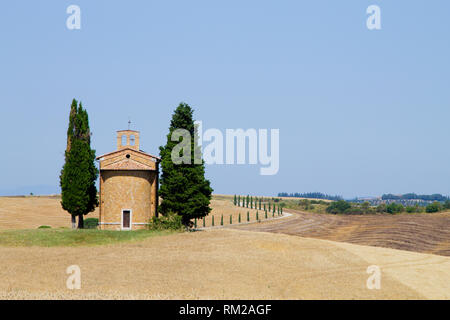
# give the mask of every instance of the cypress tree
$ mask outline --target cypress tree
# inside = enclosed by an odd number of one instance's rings
[[[246,200],[246,205],[247,209],[249,205],[249,199],[250,201],[249,195],[247,195]]]
[[[251,209],[253,209],[253,198],[251,195],[250,199]]]
[[[241,223],[241,213],[239,213],[238,222]]]
[[[260,197],[259,200],[259,210],[261,210],[261,202],[262,202]]]
[[[160,188],[159,193],[163,200],[160,207],[162,214],[165,215],[171,212],[176,213],[182,217],[182,223],[187,227],[191,226],[191,219],[207,216],[211,212],[210,204],[212,189],[209,182],[205,177],[205,168],[203,159],[201,157],[201,149],[198,145],[198,133],[193,118],[193,111],[191,107],[185,103],[181,103],[174,112],[170,125],[166,145],[160,147],[161,166],[162,170]],[[191,141],[172,141],[172,133],[178,129],[185,129],[190,135]],[[172,159],[172,151],[176,147],[174,154],[183,157],[182,163],[176,164]],[[183,149],[177,154],[176,151],[184,142],[189,150],[189,154],[184,154]]]
[[[238,197],[238,206],[241,206],[240,194]]]
[[[90,143],[91,137],[87,110],[83,109],[82,104],[73,99],[70,112],[68,129],[67,134],[67,145],[65,153],[65,162],[60,174],[61,198],[61,202],[62,208],[71,214],[72,224],[72,228],[75,228],[76,215],[78,218],[78,228],[82,229],[84,226],[84,216],[93,211],[98,205],[97,189],[95,183],[98,176],[98,170],[95,164],[95,150],[91,149]]]
[[[237,199],[235,194],[234,196],[234,203],[235,207],[237,203]]]
[[[222,227],[223,225],[223,213],[221,216],[221,222],[220,223]]]

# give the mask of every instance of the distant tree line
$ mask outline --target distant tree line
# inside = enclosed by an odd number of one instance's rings
[[[302,198],[319,199],[332,200],[334,201],[343,200],[342,196],[324,194],[320,192],[299,193],[290,193],[282,192],[277,194],[280,197],[297,197]]]
[[[365,214],[384,213],[395,214],[404,212],[411,213],[433,213],[441,211],[445,211],[450,210],[450,200],[446,200],[443,204],[437,201],[432,202],[425,206],[421,206],[417,204],[410,206],[405,206],[400,203],[393,202],[388,204],[381,204],[377,206],[371,206],[369,202],[357,203],[341,200],[330,203],[326,209],[326,212],[334,214]]]
[[[368,199],[357,199],[355,200],[349,200],[350,202],[357,203],[362,203],[366,202],[370,203],[371,206],[377,206],[383,204],[388,205],[392,203],[402,204],[402,205],[406,207],[409,206],[416,206],[416,205],[425,207],[429,204],[430,204],[436,201],[431,201],[416,199],[404,199],[396,200]],[[445,201],[444,202],[440,202],[440,203],[444,203]]]
[[[387,194],[383,194],[382,196],[382,200],[416,200],[431,201],[435,201],[444,202],[448,200],[450,200],[450,197],[441,195],[442,194],[422,195],[418,195],[414,193],[409,193],[401,195]]]

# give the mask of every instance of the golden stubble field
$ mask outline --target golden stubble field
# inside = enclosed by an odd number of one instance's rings
[[[0,299],[7,299],[450,299],[450,257],[359,245],[281,234],[225,228],[153,237],[142,240],[111,245],[80,247],[0,247]],[[0,198],[0,228],[34,228],[39,225],[70,226],[69,215],[59,210],[59,198]],[[77,264],[81,269],[82,288],[78,290],[66,289],[66,267]],[[370,290],[365,286],[369,275],[366,271],[369,265],[377,265],[381,271],[381,289]],[[296,216],[267,223],[272,225],[295,218]],[[17,221],[11,222],[13,209],[15,209]],[[227,205],[222,202],[222,209],[228,212]]]
[[[60,197],[56,196],[47,196],[37,197],[27,196],[25,197],[0,197],[0,230],[9,229],[35,229],[42,225],[47,225],[53,228],[66,227],[71,228],[71,218],[69,214],[61,208]],[[97,210],[87,215],[86,218],[98,218],[98,207]]]
[[[27,196],[25,197],[0,197],[0,230],[9,229],[35,229],[42,225],[47,225],[53,228],[67,227],[71,228],[71,219],[69,214],[61,208],[60,200],[60,196]],[[205,219],[205,226],[208,227],[212,225],[212,216],[214,216],[214,225],[219,227],[222,215],[224,225],[230,225],[230,214],[232,217],[232,223],[236,225],[240,214],[242,222],[246,222],[248,211],[250,215],[250,221],[256,221],[256,210],[234,206],[231,197],[218,196],[214,196],[211,202],[212,212]],[[88,214],[84,218],[98,218],[99,211],[98,208],[93,212]],[[200,218],[197,222],[198,228],[203,227],[203,222]],[[260,220],[264,220],[264,212],[259,211]],[[270,212],[267,219],[272,217]]]
[[[450,258],[389,249],[368,247],[285,235],[225,229],[203,231],[150,238],[143,241],[107,246],[64,248],[14,248],[0,247],[0,298],[5,299],[316,299],[450,299]],[[66,267],[77,264],[81,270],[82,290],[67,290],[66,285]],[[368,290],[366,286],[368,275],[366,271],[369,265],[378,265],[381,270],[381,289]]]

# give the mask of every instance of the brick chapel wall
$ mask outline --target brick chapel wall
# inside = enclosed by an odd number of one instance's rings
[[[117,230],[121,230],[121,217],[123,209],[132,209],[132,230],[141,229],[145,228],[145,225],[136,225],[133,223],[147,223],[155,215],[156,209],[156,171],[138,171],[116,170],[112,171],[106,170],[101,172],[101,182],[102,186],[101,203],[101,211],[100,222],[107,223],[118,223],[114,225],[101,225],[101,229]]]

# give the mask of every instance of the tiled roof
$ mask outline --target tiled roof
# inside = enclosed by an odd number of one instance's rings
[[[138,162],[131,159],[123,159],[125,160],[118,161],[104,167],[103,166],[103,170],[148,170],[151,168],[148,166]]]
[[[127,150],[137,152],[140,154],[150,157],[155,158],[153,159],[161,160],[160,158],[149,154],[144,152],[141,150],[137,150],[129,148],[125,148],[123,149],[114,151],[97,157],[96,160],[100,160],[101,158],[109,156],[117,153],[126,151]]]

